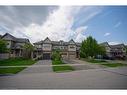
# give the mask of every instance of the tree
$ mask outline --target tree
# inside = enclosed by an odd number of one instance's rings
[[[126,55],[127,53],[127,45],[126,47]]]
[[[3,53],[8,52],[7,46],[7,42],[5,40],[1,39],[0,40],[0,53]]]
[[[104,46],[98,45],[99,46],[98,49],[99,50],[98,53],[100,55],[105,55],[106,54],[106,50]]]
[[[23,47],[24,55],[22,55],[26,58],[31,58],[32,53],[34,49],[34,46],[32,44],[28,43],[26,43]]]
[[[54,51],[53,49],[52,58],[54,60],[61,60],[61,56],[60,51],[59,49],[55,49]]]
[[[105,48],[99,45],[95,39],[93,38],[91,37],[93,36],[89,36],[88,38],[87,36],[87,39],[83,41],[82,42],[80,50],[80,56],[84,58],[85,57],[92,57],[93,58],[98,55],[102,55],[105,54]]]

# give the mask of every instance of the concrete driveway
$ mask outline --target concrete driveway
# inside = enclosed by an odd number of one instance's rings
[[[17,74],[21,74],[34,73],[40,73],[53,72],[52,69],[52,65],[51,60],[41,60],[39,61],[33,65],[30,66],[19,73]]]
[[[73,59],[67,60],[68,59],[64,60],[63,59],[64,63],[70,64],[75,70],[82,70],[95,69],[102,69],[107,67],[102,65],[96,64],[91,64],[85,61],[80,60],[76,59],[78,60]]]

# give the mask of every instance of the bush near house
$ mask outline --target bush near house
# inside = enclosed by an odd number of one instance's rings
[[[52,67],[54,72],[58,72],[69,71],[73,71],[74,69],[70,66],[62,62],[60,52],[59,50],[54,50],[52,54],[52,64],[53,66]]]
[[[7,49],[7,42],[5,40],[1,39],[0,40],[0,53],[5,53],[10,51]]]
[[[26,58],[31,58],[32,53],[34,49],[34,46],[32,44],[28,43],[27,43],[23,46],[23,57]]]

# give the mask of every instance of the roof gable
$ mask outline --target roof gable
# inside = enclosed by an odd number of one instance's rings
[[[47,37],[44,41],[44,43],[51,43],[51,40]]]
[[[2,39],[15,41],[17,39],[15,37],[8,33],[4,34],[4,36],[3,34]]]
[[[107,43],[109,42],[106,42],[99,44],[106,47],[110,47],[111,46]]]
[[[69,42],[69,44],[73,44],[74,46],[75,43],[73,39],[72,38]]]
[[[125,48],[125,45],[123,44],[118,44],[116,45],[110,45],[112,49],[113,48]]]
[[[20,43],[29,43],[30,42],[29,39],[21,38],[17,38],[16,41]]]
[[[20,43],[29,43],[30,42],[29,39],[23,38],[17,38],[8,33],[5,34],[1,37],[2,39],[14,41]]]

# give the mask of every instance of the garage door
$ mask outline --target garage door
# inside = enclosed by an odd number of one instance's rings
[[[50,54],[51,53],[44,53],[43,55],[43,59],[46,60],[51,59]]]
[[[70,56],[68,57],[73,59],[77,57],[74,55],[68,55]]]

